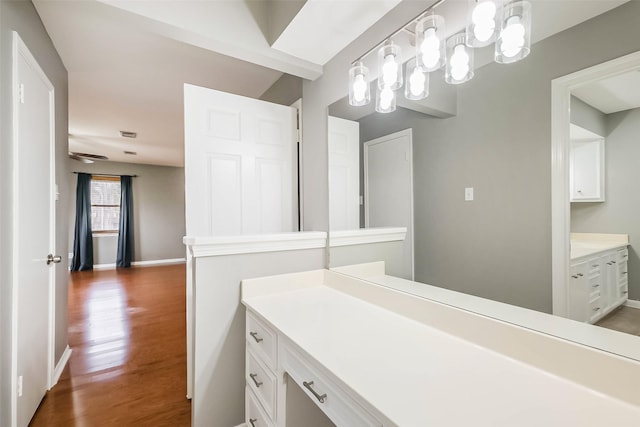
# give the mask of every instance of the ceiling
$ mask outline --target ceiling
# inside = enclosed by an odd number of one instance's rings
[[[69,151],[103,155],[114,161],[175,166],[184,165],[183,84],[189,83],[258,99],[284,73],[312,80],[320,76],[324,64],[401,1],[399,0],[355,0],[345,1],[309,0],[203,0],[160,1],[32,0],[68,72],[69,80]],[[137,139],[122,138],[119,131],[137,132]]]
[[[104,155],[115,161],[176,166],[183,166],[183,84],[188,83],[255,98],[259,97],[285,73],[312,80],[321,76],[324,64],[402,1],[425,1],[421,0],[185,0],[175,1],[153,0],[140,1],[96,0],[32,0],[69,73],[69,151]],[[565,0],[532,0],[534,6],[533,33],[537,41],[622,4],[624,0],[569,1]],[[441,8],[461,9],[468,0],[447,0]],[[121,138],[119,131],[132,131],[138,134],[136,139]],[[475,59],[479,66],[483,64],[482,54]],[[138,153],[129,156],[125,151]]]
[[[614,113],[631,109],[640,108],[640,70],[635,70],[625,73],[609,77],[573,90],[572,94],[586,103],[606,114]]]

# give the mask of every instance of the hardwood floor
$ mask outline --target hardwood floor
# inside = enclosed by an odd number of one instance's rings
[[[69,291],[69,343],[73,351],[69,362],[56,386],[46,395],[30,425],[51,427],[64,426],[88,427],[101,426],[190,426],[190,402],[186,397],[185,265],[177,265],[101,271],[72,273]]]

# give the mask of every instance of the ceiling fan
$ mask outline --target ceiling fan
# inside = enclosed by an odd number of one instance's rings
[[[92,154],[75,152],[69,152],[68,154],[69,158],[79,161],[83,163],[94,163],[95,160],[108,160],[108,157],[101,155]]]

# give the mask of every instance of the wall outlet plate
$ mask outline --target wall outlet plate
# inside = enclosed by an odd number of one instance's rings
[[[473,201],[474,199],[474,188],[472,187],[467,187],[469,188],[465,188],[465,201]]]

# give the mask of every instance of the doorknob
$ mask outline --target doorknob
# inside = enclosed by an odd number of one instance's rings
[[[51,254],[48,254],[47,259],[47,265],[49,265],[52,263],[60,263],[62,259],[62,257],[58,255],[55,256]]]

